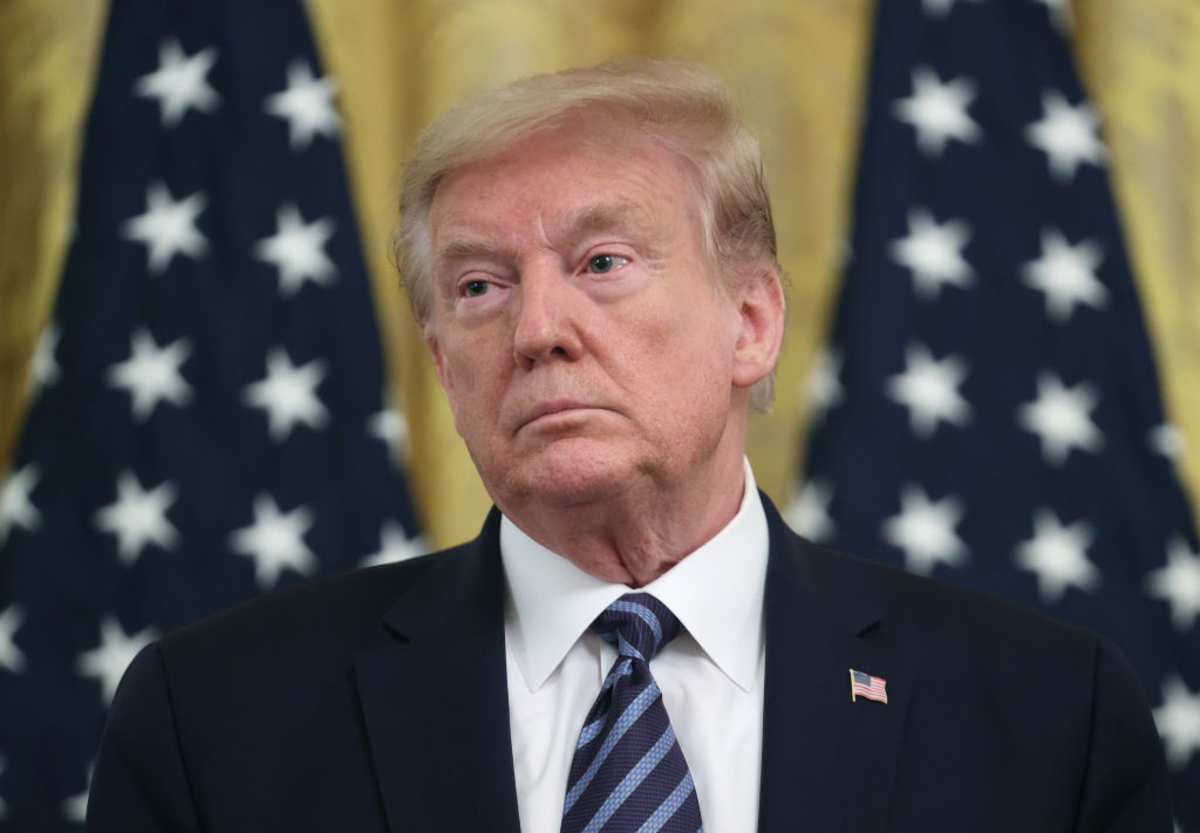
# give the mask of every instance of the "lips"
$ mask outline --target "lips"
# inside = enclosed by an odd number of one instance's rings
[[[572,400],[556,399],[540,403],[526,413],[517,430],[519,430],[543,417],[572,410],[593,409],[597,406]]]

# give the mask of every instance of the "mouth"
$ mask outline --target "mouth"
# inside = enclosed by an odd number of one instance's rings
[[[571,400],[559,399],[550,400],[540,403],[526,414],[517,429],[517,432],[538,421],[561,414],[577,411],[590,410],[597,410],[597,406]]]

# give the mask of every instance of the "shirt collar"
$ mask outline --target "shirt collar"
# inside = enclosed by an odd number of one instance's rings
[[[751,690],[762,645],[762,612],[769,539],[766,518],[749,462],[743,459],[744,487],[740,510],[722,530],[651,583],[635,591],[622,584],[607,582],[591,575],[529,537],[506,516],[501,519],[500,549],[508,587],[505,616],[506,629],[514,657],[531,691],[539,689],[600,612],[626,592],[648,592],[665,603],[709,658],[744,691]]]

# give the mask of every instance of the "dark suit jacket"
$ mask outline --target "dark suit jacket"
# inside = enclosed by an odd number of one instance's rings
[[[129,668],[114,701],[95,771],[88,817],[93,831],[500,831],[518,831],[507,700],[498,512],[492,511],[478,539],[443,553],[337,577],[274,595],[173,634],[143,651]],[[759,830],[813,833],[905,831],[1170,833],[1165,769],[1153,723],[1132,674],[1116,653],[1097,638],[972,594],[820,548],[794,536],[764,497],[771,534],[765,606],[767,656]],[[887,679],[887,705],[849,696],[850,667]]]

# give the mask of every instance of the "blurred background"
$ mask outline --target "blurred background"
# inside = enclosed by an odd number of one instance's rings
[[[1200,468],[1200,14],[1195,0],[704,0],[367,0],[269,4],[7,0],[0,16],[0,830],[79,830],[95,743],[121,670],[147,640],[244,598],[329,571],[402,558],[473,537],[490,503],[458,438],[388,256],[399,170],[419,130],[464,95],[523,76],[633,54],[701,61],[725,78],[762,142],[791,299],[775,411],[754,421],[749,452],[759,484],[809,537],[1006,597],[1102,632],[1119,644],[1141,675],[1176,781],[1180,830],[1200,830],[1200,556],[1192,520]]]

